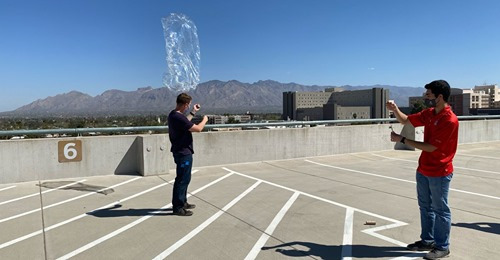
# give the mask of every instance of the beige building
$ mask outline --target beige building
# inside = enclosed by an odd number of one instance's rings
[[[455,114],[459,116],[471,114],[470,109],[477,109],[500,108],[500,88],[496,85],[485,85],[483,86],[476,86],[472,89],[464,89],[452,88],[448,102],[452,108]],[[409,99],[410,107],[413,107],[413,104],[421,100],[423,101],[425,93],[422,97],[410,97]]]
[[[450,98],[449,103],[452,107],[454,111],[457,115],[470,115],[470,109],[477,109],[494,108],[499,105],[500,101],[500,88],[496,85],[485,85],[483,86],[476,86],[472,89],[452,89]]]
[[[491,85],[475,86],[474,91],[482,91],[489,96],[489,107],[493,107],[495,104],[495,102],[499,102],[500,100],[500,88],[495,84],[496,85]]]
[[[384,104],[389,100],[389,91],[382,88],[377,88],[362,90],[345,91],[340,88],[330,88],[322,92],[283,92],[283,119],[312,121],[313,120],[361,119],[362,118],[387,118],[389,115]]]

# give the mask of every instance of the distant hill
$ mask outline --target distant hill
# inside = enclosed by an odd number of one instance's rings
[[[3,116],[72,116],[95,115],[134,115],[156,113],[166,113],[175,107],[175,101],[177,93],[165,87],[160,88],[144,87],[134,91],[108,90],[94,97],[84,93],[74,91],[38,100],[12,111],[0,113]],[[201,104],[203,113],[240,113],[248,111],[255,113],[282,113],[282,92],[289,91],[318,91],[337,86],[310,86],[293,83],[282,83],[270,80],[260,81],[253,83],[244,83],[234,80],[225,82],[214,80],[199,84],[196,88],[188,92],[193,98],[193,102]],[[423,94],[423,88],[389,86],[385,85],[376,85],[372,86],[340,86],[346,90],[367,89],[377,87],[390,89],[390,98],[395,100],[401,106],[408,106],[408,96],[418,96]]]

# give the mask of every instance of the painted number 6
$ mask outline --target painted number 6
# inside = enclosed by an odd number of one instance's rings
[[[60,163],[71,162],[78,162],[82,160],[82,141],[80,140],[66,140],[62,141],[58,141],[58,160]]]
[[[64,157],[69,160],[71,160],[75,159],[78,155],[78,153],[76,149],[74,147],[77,145],[74,143],[67,143],[64,147],[63,154],[64,152]]]

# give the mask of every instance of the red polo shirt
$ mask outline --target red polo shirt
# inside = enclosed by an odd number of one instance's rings
[[[438,148],[433,152],[428,152],[422,151],[419,161],[418,171],[426,176],[433,177],[439,177],[446,176],[454,172],[452,162],[457,149],[458,137],[458,128],[459,126],[458,119],[449,106],[446,106],[439,114],[435,114],[435,108],[430,108],[415,114],[409,115],[408,119],[414,127],[424,126],[424,142],[432,145]]]

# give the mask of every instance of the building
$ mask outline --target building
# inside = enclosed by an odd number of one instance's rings
[[[251,121],[252,119],[252,115],[248,114],[244,114],[246,115],[207,115],[208,117],[208,124],[222,124],[241,123],[247,123]],[[193,122],[197,124],[197,123],[201,122],[202,118],[203,117],[196,117],[191,121]]]
[[[491,85],[475,86],[474,90],[477,91],[482,91],[489,96],[489,107],[493,107],[495,104],[495,102],[499,102],[500,100],[500,88],[495,84],[496,85]]]
[[[362,90],[345,91],[340,88],[329,88],[322,92],[283,92],[283,120],[298,120],[302,121],[323,120],[351,119],[372,118],[387,118],[389,114],[384,104],[389,100],[389,91],[382,88],[377,88]]]
[[[464,89],[452,88],[448,102],[454,112],[457,116],[477,114],[477,111],[492,111],[494,110],[486,110],[489,108],[500,108],[500,88],[496,85],[485,85],[483,86],[476,86],[472,89]],[[425,97],[425,93],[420,97],[409,97],[410,107],[413,107],[416,102],[423,101]],[[475,112],[471,112],[472,109]]]
[[[475,108],[475,111],[483,109],[495,108],[500,106],[500,88],[496,85],[486,85],[482,86],[475,86],[474,89],[452,89],[449,101],[449,103],[456,115],[472,115],[471,110]]]

